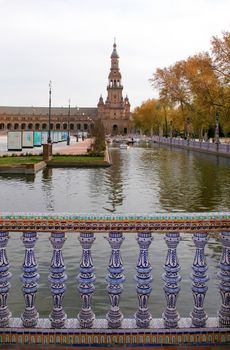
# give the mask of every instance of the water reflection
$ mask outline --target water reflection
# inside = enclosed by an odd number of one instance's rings
[[[229,185],[230,173],[230,162],[220,160],[216,161],[216,157],[197,153],[190,152],[182,150],[168,149],[159,149],[159,155],[161,159],[159,163],[160,192],[160,202],[163,209],[170,211],[203,211],[226,210],[230,207],[230,189]]]
[[[127,150],[111,149],[112,167],[100,169],[73,169],[69,168],[57,169],[47,168],[33,176],[24,175],[0,176],[0,190],[1,196],[0,211],[19,211],[94,212],[130,212],[137,213],[163,211],[179,211],[230,210],[230,160],[183,150],[154,146],[146,148],[131,147]],[[76,317],[81,303],[79,295],[76,291],[76,282],[75,277],[79,272],[79,263],[81,255],[81,249],[76,233],[69,233],[63,251],[68,279],[64,305],[69,317]],[[122,256],[125,269],[126,280],[121,303],[125,316],[134,316],[138,302],[135,290],[137,284],[134,280],[136,260],[138,255],[138,248],[134,234],[125,234],[125,240],[122,246]],[[109,260],[110,250],[102,235],[98,234],[92,249],[92,254],[96,270],[97,281],[93,304],[97,315],[103,318],[109,306],[105,277],[107,273],[107,264]],[[155,317],[160,317],[165,306],[165,300],[163,290],[163,283],[161,278],[167,250],[163,235],[154,234],[154,240],[150,248],[150,259],[153,269],[153,291],[149,303],[151,311]],[[191,310],[193,303],[190,275],[194,256],[195,248],[190,234],[184,234],[178,248],[178,252],[181,268],[180,274],[182,275],[181,290],[178,301],[178,309],[182,316],[187,316]],[[35,249],[41,278],[39,283],[40,287],[37,297],[38,308],[42,316],[47,316],[51,310],[52,299],[47,283],[52,250],[47,234],[41,233]],[[24,248],[18,234],[12,234],[8,246],[9,259],[13,275],[9,303],[11,309],[20,315],[24,307],[24,300],[19,292],[21,285],[19,278],[23,261]],[[221,252],[221,246],[218,236],[211,235],[205,250],[209,269],[208,273],[211,278],[208,284],[209,289],[206,300],[206,308],[210,316],[215,315],[220,303],[216,274]]]
[[[122,205],[124,197],[123,190],[123,184],[124,180],[122,177],[123,166],[122,153],[118,150],[113,152],[113,165],[109,169],[107,172],[105,180],[106,193],[108,197],[106,204],[108,204],[108,206],[102,208],[110,212],[115,212],[118,207]]]
[[[35,174],[16,174],[10,173],[12,174],[1,174],[0,177],[0,182],[1,180],[6,181],[21,181],[27,183],[33,183],[35,180]]]
[[[47,167],[42,170],[42,186],[41,188],[43,192],[44,201],[46,204],[46,210],[51,211],[53,211],[55,207],[54,194],[52,180],[53,169],[49,167]]]
[[[173,148],[161,147],[154,145],[148,148],[131,147],[127,150],[111,149],[112,167],[100,169],[73,169],[69,168],[57,169],[47,168],[35,175],[0,175],[0,191],[1,195],[0,210],[7,211],[17,211],[21,210],[28,211],[85,212],[130,212],[134,213],[164,211],[214,211],[230,209],[230,159],[219,158],[209,155]]]

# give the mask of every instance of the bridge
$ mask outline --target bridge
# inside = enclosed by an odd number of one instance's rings
[[[39,345],[60,344],[86,346],[131,345],[230,344],[230,212],[188,213],[161,213],[137,215],[133,214],[61,214],[39,213],[0,213],[0,344],[24,344]],[[62,248],[65,242],[67,232],[77,234],[82,250],[82,254],[77,279],[78,289],[81,299],[81,307],[76,318],[68,318],[63,306],[67,278]],[[108,272],[106,278],[107,288],[110,304],[104,318],[99,319],[94,315],[92,297],[96,284],[96,279],[91,251],[95,238],[102,233],[106,234],[110,255],[107,268]],[[120,249],[126,234],[135,236],[139,252],[136,258],[136,288],[133,292],[137,295],[138,306],[133,318],[125,319],[119,304],[125,279]],[[167,247],[163,274],[165,303],[161,318],[153,318],[147,303],[153,287],[151,269],[149,258],[149,248],[155,234],[162,234]],[[14,316],[7,303],[10,292],[10,262],[7,256],[7,245],[9,238],[16,232],[21,232],[21,237],[24,247],[24,257],[21,280],[25,305],[20,318]],[[219,264],[219,291],[221,298],[221,304],[216,317],[208,317],[205,308],[205,297],[208,287],[207,263],[205,256],[205,247],[209,236],[216,234],[222,245],[222,253]],[[180,267],[177,250],[184,233],[190,233],[195,252],[191,269],[191,293],[195,302],[191,306],[191,313],[185,317],[180,317],[177,308],[177,299],[180,292]],[[48,318],[40,318],[36,305],[36,294],[38,290],[39,272],[36,260],[36,241],[40,235],[45,235],[52,246],[52,255],[50,259],[48,286],[53,300],[53,305]]]

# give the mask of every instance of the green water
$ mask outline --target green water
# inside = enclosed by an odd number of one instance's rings
[[[164,147],[153,146],[148,148],[131,147],[126,150],[121,150],[117,148],[111,149],[113,167],[102,169],[46,169],[35,176],[0,176],[0,211],[53,212],[95,212],[106,213],[110,212],[149,213],[159,211],[207,211],[230,210],[230,159],[219,158],[214,156]],[[79,264],[81,256],[81,249],[77,238],[78,234],[67,234],[67,239],[63,249],[63,253],[68,277],[64,303],[65,310],[69,317],[76,317],[80,308],[80,300],[77,288],[76,276],[79,272]],[[97,316],[104,317],[109,307],[105,278],[110,251],[108,244],[103,234],[98,234],[92,249],[96,278],[96,288],[93,298],[93,309]],[[132,316],[136,310],[137,302],[134,279],[138,248],[134,235],[125,234],[125,239],[121,250],[125,271],[126,279],[122,296],[121,307],[125,317]],[[152,273],[154,279],[152,285],[153,289],[149,302],[150,310],[154,317],[160,317],[165,307],[165,300],[163,290],[163,283],[161,277],[167,249],[162,235],[154,235],[154,239],[150,248],[150,260],[153,268]],[[182,234],[182,239],[178,247],[178,252],[181,268],[181,291],[177,302],[179,313],[187,317],[193,306],[193,301],[190,276],[194,253],[194,247],[190,234]],[[36,258],[39,265],[38,269],[41,276],[36,301],[37,308],[41,316],[47,316],[52,308],[52,301],[47,280],[49,273],[48,269],[52,252],[47,233],[41,233],[36,244]],[[20,239],[21,234],[12,233],[7,250],[13,276],[8,305],[14,316],[18,316],[23,310],[24,304],[19,277],[24,256],[22,243]],[[210,316],[215,316],[220,304],[217,275],[221,249],[218,236],[211,236],[206,247],[206,257],[209,268],[208,272],[210,279],[208,283],[208,290],[205,302],[206,310]]]

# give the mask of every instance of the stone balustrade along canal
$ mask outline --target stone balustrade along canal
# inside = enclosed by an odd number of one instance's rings
[[[230,143],[211,142],[199,141],[191,139],[183,139],[171,137],[167,137],[153,136],[152,141],[156,143],[162,144],[169,145],[176,147],[202,152],[218,155],[228,157],[230,157]]]
[[[204,212],[202,213],[161,213],[137,215],[133,214],[113,214],[109,215],[91,214],[10,213],[0,213],[0,344],[61,344],[103,346],[116,344],[123,345],[203,344],[230,344],[230,212]],[[77,280],[78,292],[81,298],[81,307],[76,318],[68,318],[63,306],[67,278],[62,248],[65,242],[67,232],[79,235],[78,239],[82,249],[82,253]],[[133,318],[125,319],[120,306],[120,299],[124,288],[126,271],[122,261],[120,249],[126,233],[135,236],[139,249],[136,266],[136,291],[138,306]],[[110,304],[104,318],[96,318],[94,312],[93,293],[96,286],[96,277],[91,250],[94,241],[100,233],[106,234],[110,256],[107,267],[108,273],[105,277]],[[6,302],[10,293],[10,262],[7,256],[7,245],[9,238],[16,232],[21,232],[21,237],[24,248],[24,260],[22,264],[21,282],[25,305],[20,318],[15,317]],[[165,306],[162,312],[162,318],[154,318],[148,305],[148,300],[154,286],[148,250],[157,232],[163,235],[167,248],[162,278],[164,282]],[[180,292],[180,267],[177,248],[184,233],[189,233],[195,248],[191,272],[193,303],[190,314],[182,318],[177,311],[177,299]],[[205,308],[205,297],[208,287],[208,267],[205,255],[205,247],[208,237],[213,234],[218,235],[222,245],[222,251],[218,273],[221,304],[216,317],[208,317]],[[36,259],[36,242],[40,234],[47,235],[53,250],[50,262],[47,288],[50,288],[53,304],[48,318],[40,318],[36,305],[36,294],[38,290],[39,271]]]

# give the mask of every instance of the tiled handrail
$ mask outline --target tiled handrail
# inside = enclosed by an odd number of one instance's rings
[[[162,213],[137,215],[133,214],[46,214],[24,213],[0,213],[0,328],[6,332],[0,330],[0,343],[1,341],[1,332],[22,334],[26,331],[45,334],[49,329],[54,334],[60,334],[61,330],[70,329],[75,335],[94,330],[98,334],[122,330],[123,334],[138,334],[138,329],[142,332],[162,333],[187,331],[194,334],[194,329],[198,329],[207,334],[212,334],[212,342],[215,334],[226,334],[230,327],[230,212],[210,212],[208,213]],[[79,232],[79,239],[82,249],[82,255],[80,263],[80,271],[77,277],[79,291],[82,303],[77,319],[68,319],[62,305],[66,287],[65,283],[66,279],[64,258],[62,254],[62,248],[66,239],[65,232]],[[99,232],[108,232],[107,238],[111,251],[108,267],[108,274],[106,278],[108,294],[110,298],[110,306],[105,319],[96,319],[93,310],[92,295],[95,288],[96,279],[93,262],[91,255],[91,248],[96,237]],[[124,239],[123,232],[137,233],[137,241],[139,248],[136,267],[136,291],[139,305],[133,319],[124,319],[119,305],[125,279],[124,269],[120,253],[120,248]],[[161,319],[152,319],[151,313],[148,307],[148,300],[152,290],[151,284],[152,280],[151,267],[148,255],[148,250],[153,238],[154,233],[163,233],[167,246],[167,252],[164,268],[165,272],[162,277],[165,283],[163,290],[166,300],[166,305]],[[21,277],[25,302],[25,307],[20,319],[13,318],[7,304],[7,298],[10,292],[10,265],[7,256],[7,245],[10,233],[22,231],[22,240],[25,250],[24,261],[22,267],[23,273]],[[53,301],[53,306],[48,319],[39,319],[39,314],[35,305],[35,299],[38,288],[39,275],[34,248],[37,240],[39,231],[51,233],[49,239],[53,248],[53,252],[49,269],[49,279]],[[195,253],[192,268],[192,290],[194,301],[189,318],[181,319],[176,307],[177,299],[180,289],[180,267],[177,255],[177,247],[180,242],[180,235],[185,232],[190,232],[195,246]],[[219,287],[222,302],[217,318],[208,318],[204,306],[208,278],[205,254],[205,248],[208,238],[208,233],[219,232],[222,245],[222,253],[218,276],[220,280]]]
[[[210,232],[217,232],[225,230],[230,230],[230,212],[175,213],[137,214],[114,214],[110,215],[102,214],[67,214],[54,213],[50,214],[42,213],[0,213],[0,230],[12,232],[28,232],[32,231],[41,232],[50,232],[54,231],[69,232],[93,231],[98,232],[120,231],[125,232],[130,232],[147,231],[163,233],[172,231],[189,232],[201,231]]]

